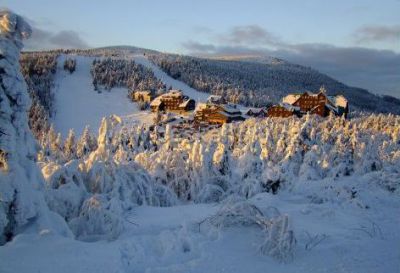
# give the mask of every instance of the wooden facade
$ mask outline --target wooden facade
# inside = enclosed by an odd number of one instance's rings
[[[325,117],[329,115],[329,108],[326,107],[327,104],[330,104],[330,106],[335,107],[328,99],[325,93],[324,92],[320,92],[317,94],[312,94],[308,92],[304,92],[293,104],[293,106],[295,106],[299,107],[301,112],[305,113],[310,112],[310,113],[319,115],[323,117]]]
[[[267,115],[269,117],[288,117],[296,115],[296,111],[292,108],[285,107],[281,105],[275,105],[268,108]]]
[[[223,105],[213,105],[207,104],[202,107],[195,112],[194,121],[198,123],[216,124],[220,124],[229,123],[235,121],[243,121],[244,118],[239,110],[233,110]]]
[[[155,112],[160,111],[183,112],[191,111],[195,109],[195,101],[186,96],[183,95],[181,91],[175,90],[168,93],[162,95],[153,100],[150,105],[152,111]]]
[[[347,116],[348,110],[348,104],[346,99],[342,96],[338,96],[334,97],[326,95],[325,89],[321,88],[320,92],[316,94],[309,92],[305,92],[301,95],[297,94],[292,94],[285,97],[281,105],[276,105],[268,109],[268,116],[272,116],[287,117],[296,114],[300,116],[306,114],[306,113],[315,114],[323,117],[327,117],[330,113],[337,115],[343,115]]]

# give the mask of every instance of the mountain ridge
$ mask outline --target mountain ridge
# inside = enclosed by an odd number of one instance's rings
[[[256,106],[269,105],[279,102],[281,98],[289,93],[309,91],[317,91],[321,86],[325,86],[330,94],[334,95],[341,94],[346,96],[354,110],[400,114],[400,100],[392,96],[375,94],[366,89],[347,85],[311,67],[295,64],[282,59],[270,56],[258,55],[195,56],[159,52],[161,51],[126,45],[114,45],[87,49],[50,50],[45,52],[60,52],[81,54],[97,56],[104,56],[128,58],[134,54],[143,54],[170,76],[185,83],[193,88],[206,93],[224,95],[228,94],[228,100],[250,106]]]

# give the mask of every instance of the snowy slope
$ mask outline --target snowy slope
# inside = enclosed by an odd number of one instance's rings
[[[178,89],[182,90],[184,94],[192,98],[198,102],[206,102],[206,101],[210,94],[204,93],[205,92],[200,92],[190,87],[186,84],[180,81],[174,79],[161,70],[158,66],[155,65],[150,61],[143,55],[133,55],[132,57],[135,62],[144,66],[151,69],[156,77],[162,81],[168,87],[172,86],[173,89]]]
[[[56,130],[66,137],[70,128],[74,129],[76,135],[79,136],[82,132],[85,126],[89,125],[91,130],[96,132],[100,124],[102,117],[109,116],[113,114],[120,116],[128,123],[136,122],[151,123],[153,116],[149,111],[139,111],[136,103],[132,103],[127,97],[127,88],[114,88],[110,91],[104,91],[100,93],[94,91],[90,71],[92,61],[95,57],[61,55],[58,60],[58,65],[55,80],[55,104],[56,114],[53,120]],[[205,102],[209,95],[203,92],[200,92],[179,81],[172,78],[162,71],[142,55],[137,55],[129,56],[137,62],[149,68],[154,72],[155,76],[168,86],[172,86],[172,88],[183,90],[184,94],[189,96],[199,102]],[[76,71],[71,74],[63,69],[64,60],[68,57],[75,58],[77,62]]]
[[[108,116],[114,114],[121,116],[129,115],[132,120],[145,120],[149,118],[149,114],[145,112],[139,112],[136,103],[132,103],[127,97],[127,89],[123,88],[114,88],[110,91],[104,91],[100,93],[93,91],[92,78],[90,74],[90,70],[93,57],[75,56],[69,56],[77,60],[76,71],[71,74],[63,70],[63,65],[66,55],[59,56],[57,71],[55,79],[55,104],[56,114],[53,121],[57,130],[62,133],[63,137],[67,136],[69,129],[74,128],[76,135],[80,135],[86,125],[89,125],[92,131],[96,132],[99,127],[102,117]]]
[[[355,207],[337,206],[330,204],[311,204],[303,196],[260,194],[250,200],[264,210],[269,206],[277,207],[283,213],[289,213],[298,242],[294,260],[286,264],[282,264],[270,257],[261,255],[257,248],[263,239],[259,230],[254,227],[236,227],[215,231],[198,225],[199,221],[215,213],[219,205],[207,205],[197,204],[167,208],[151,207],[139,207],[125,218],[135,223],[118,240],[110,242],[102,241],[94,243],[79,242],[49,234],[39,235],[20,235],[13,241],[0,249],[2,260],[0,264],[0,272],[43,272],[54,272],[54,267],[59,272],[200,272],[239,272],[357,272],[364,273],[387,272],[397,272],[400,264],[399,260],[400,250],[395,247],[400,238],[396,230],[400,223],[400,219],[390,219],[390,215],[396,215],[398,202],[390,201],[370,211]],[[312,236],[325,235],[325,239],[306,250],[306,244],[310,243],[306,231]],[[377,223],[382,233],[372,233],[369,226],[371,222]],[[25,258],[23,263],[18,262],[21,256]]]

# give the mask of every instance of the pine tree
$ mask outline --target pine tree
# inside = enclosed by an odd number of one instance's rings
[[[73,129],[71,129],[70,128],[69,133],[65,141],[64,148],[64,152],[65,160],[67,160],[68,161],[76,158],[76,147],[75,138],[75,134]]]

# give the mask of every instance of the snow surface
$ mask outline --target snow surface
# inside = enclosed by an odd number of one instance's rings
[[[137,207],[134,212],[127,215],[126,219],[132,223],[130,228],[115,241],[100,241],[93,243],[80,242],[49,233],[19,235],[11,242],[0,248],[0,273],[15,272],[53,272],[56,267],[58,272],[211,272],[351,272],[369,273],[382,272],[398,272],[400,250],[397,246],[399,241],[398,227],[400,220],[390,217],[399,213],[398,202],[385,200],[381,206],[371,211],[359,208],[336,205],[331,203],[319,204],[310,204],[309,200],[303,197],[290,194],[273,195],[265,193],[254,196],[250,201],[263,210],[270,206],[277,207],[283,213],[288,213],[298,241],[295,252],[295,258],[290,262],[283,264],[259,252],[258,247],[262,238],[260,231],[255,227],[237,227],[215,230],[197,225],[200,221],[216,212],[220,205],[210,204],[195,204],[164,208],[158,207]],[[323,235],[327,238],[306,250],[306,245],[309,241],[306,231],[312,236]],[[381,232],[373,233],[369,225],[373,222],[377,223]],[[19,261],[24,256],[24,262]]]
[[[56,114],[53,121],[57,130],[65,137],[68,135],[68,131],[73,128],[77,136],[81,135],[85,126],[89,125],[91,130],[96,132],[100,125],[102,118],[114,114],[122,117],[126,117],[130,120],[145,122],[151,119],[152,115],[147,112],[143,112],[139,111],[137,104],[130,101],[128,97],[128,92],[126,88],[114,88],[110,91],[104,90],[100,93],[94,91],[90,69],[94,57],[66,55],[61,55],[58,60],[58,65],[55,80],[55,104]],[[75,58],[77,62],[76,71],[71,74],[63,69],[64,60],[68,57]]]

